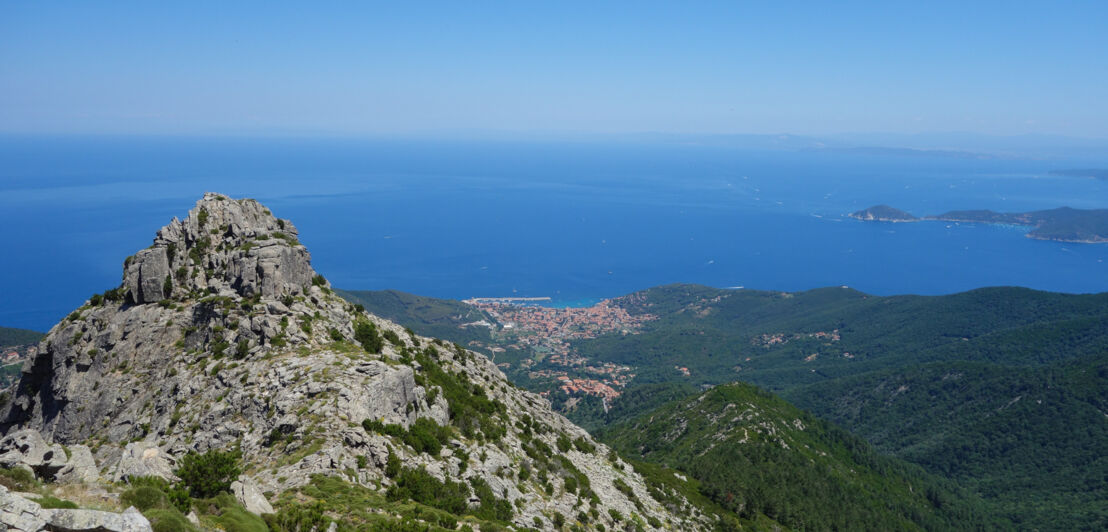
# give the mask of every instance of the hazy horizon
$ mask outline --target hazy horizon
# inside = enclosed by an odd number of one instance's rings
[[[346,5],[305,8],[282,3],[171,6],[124,2],[94,5],[4,4],[0,10],[0,132],[11,134],[254,135],[325,136],[568,136],[662,134],[785,134],[802,136],[975,134],[995,136],[1052,135],[1103,140],[1108,137],[1108,102],[1100,96],[1108,81],[1108,6],[1097,3],[939,3],[891,7],[882,3],[835,5],[805,3],[788,6],[587,4],[509,6],[490,4]]]

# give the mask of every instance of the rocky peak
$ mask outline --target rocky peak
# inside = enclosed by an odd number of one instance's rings
[[[183,221],[175,218],[166,226],[159,230],[152,246],[127,259],[124,266],[123,287],[128,301],[135,304],[147,304],[180,297],[195,297],[204,294],[237,295],[245,298],[260,297],[276,298],[299,295],[307,291],[315,275],[310,265],[310,255],[298,240],[298,232],[291,222],[274,217],[271,212],[255,200],[249,199],[234,200],[220,194],[206,193]]]
[[[0,463],[20,463],[53,478],[101,478],[116,482],[149,475],[172,478],[177,459],[189,452],[237,448],[247,472],[236,491],[245,506],[267,512],[264,493],[290,494],[326,476],[383,494],[405,482],[466,482],[453,488],[472,495],[465,506],[481,505],[502,522],[553,529],[560,518],[585,515],[612,528],[634,519],[657,528],[664,520],[677,529],[705,528],[706,518],[677,495],[662,503],[638,473],[568,420],[552,411],[546,399],[514,387],[488,358],[459,346],[417,335],[341,299],[314,270],[291,222],[277,219],[259,203],[207,193],[182,221],[176,219],[159,231],[153,245],[127,260],[123,286],[95,295],[50,331],[23,369],[21,379],[0,420]],[[63,464],[55,444],[88,449]]]

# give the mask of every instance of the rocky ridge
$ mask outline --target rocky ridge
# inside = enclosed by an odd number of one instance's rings
[[[10,464],[21,464],[49,480],[118,481],[149,475],[172,479],[177,459],[191,451],[238,448],[247,471],[232,489],[251,512],[272,512],[271,498],[307,484],[320,473],[383,492],[396,483],[386,470],[398,457],[404,468],[420,469],[437,478],[484,482],[498,499],[510,503],[512,524],[551,529],[562,516],[593,516],[582,526],[620,526],[617,515],[646,528],[699,529],[713,524],[679,496],[658,500],[659,491],[583,430],[552,411],[544,398],[513,387],[487,357],[419,335],[365,312],[335,295],[328,282],[311,268],[310,257],[291,222],[277,218],[260,203],[209,193],[181,220],[175,219],[157,233],[152,246],[125,260],[122,286],[94,296],[51,330],[24,367],[21,380],[2,417]],[[449,443],[442,449],[421,448],[403,437],[421,419],[445,428]],[[37,460],[15,441],[21,438],[34,443]],[[72,452],[64,462],[57,456],[62,444]]]

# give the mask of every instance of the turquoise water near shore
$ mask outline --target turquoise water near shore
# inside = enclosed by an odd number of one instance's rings
[[[1027,228],[938,222],[899,224],[866,223],[846,218],[847,213],[883,202],[922,216],[960,209],[1019,211],[1059,207],[1108,208],[1108,182],[1047,175],[1055,168],[1108,166],[1108,160],[1029,160],[880,155],[825,151],[752,151],[678,144],[493,142],[0,137],[0,221],[6,246],[0,265],[0,325],[45,330],[91,294],[119,284],[123,258],[149,245],[156,231],[174,216],[182,217],[205,190],[256,198],[296,224],[318,270],[339,287],[350,289],[397,289],[441,298],[551,296],[553,305],[576,306],[662,284],[678,282],[787,291],[842,285],[877,294],[944,294],[983,286],[1014,285],[1064,292],[1108,291],[1108,246],[1039,241],[1023,237]]]

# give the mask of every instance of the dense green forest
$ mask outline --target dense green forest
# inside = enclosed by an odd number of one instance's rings
[[[969,362],[935,363],[912,368],[874,372],[801,389],[787,394],[794,403],[806,405],[817,415],[840,422],[874,444],[879,450],[905,459],[951,479],[988,499],[996,509],[1022,527],[1102,530],[1108,528],[1108,500],[1105,474],[1108,470],[1108,426],[1107,422],[1108,354],[1093,362],[1063,362],[1043,368],[1014,368],[996,364]]]
[[[0,347],[33,344],[41,340],[44,334],[35,331],[13,328],[0,327]]]
[[[644,414],[599,430],[602,439],[626,454],[679,469],[700,481],[700,491],[713,501],[745,518],[762,513],[788,527],[801,530],[959,530],[1011,528],[1011,523],[987,517],[979,499],[958,490],[954,484],[924,473],[921,469],[879,455],[866,442],[751,385],[737,384],[716,387],[695,397],[672,402]]]
[[[570,397],[555,389],[549,399],[573,420],[593,432],[644,415],[670,401],[693,396],[707,387],[740,381],[756,384],[870,442],[880,454],[905,460],[955,482],[983,500],[986,513],[1008,519],[1019,528],[1047,530],[1095,530],[1108,528],[1108,375],[1108,294],[1066,295],[1016,288],[989,288],[945,296],[872,296],[842,286],[795,293],[718,289],[688,284],[653,288],[614,301],[633,314],[653,314],[640,334],[606,336],[573,342],[574,348],[594,361],[633,366],[637,375],[621,397],[606,406],[596,397]],[[458,342],[472,331],[442,327],[438,335]],[[552,384],[509,373],[519,384],[539,390]],[[673,370],[678,365],[689,368],[688,377]]]
[[[870,442],[883,454],[899,457],[958,482],[986,500],[992,512],[1008,517],[1019,526],[1053,530],[1102,529],[1108,526],[1108,350],[1108,295],[1064,295],[1014,288],[990,288],[947,296],[874,297],[841,287],[793,294],[720,290],[696,286],[669,286],[645,291],[647,297],[627,298],[635,312],[648,312],[661,316],[642,335],[604,338],[581,342],[578,347],[597,358],[640,367],[639,387],[651,382],[673,393],[697,385],[743,380],[767,387],[798,406],[837,423]],[[635,409],[620,398],[606,414],[592,400],[579,403],[570,418],[593,427],[617,421],[621,412]],[[670,369],[676,362],[690,367],[691,377],[676,376]],[[635,390],[629,390],[625,400],[637,402]]]

